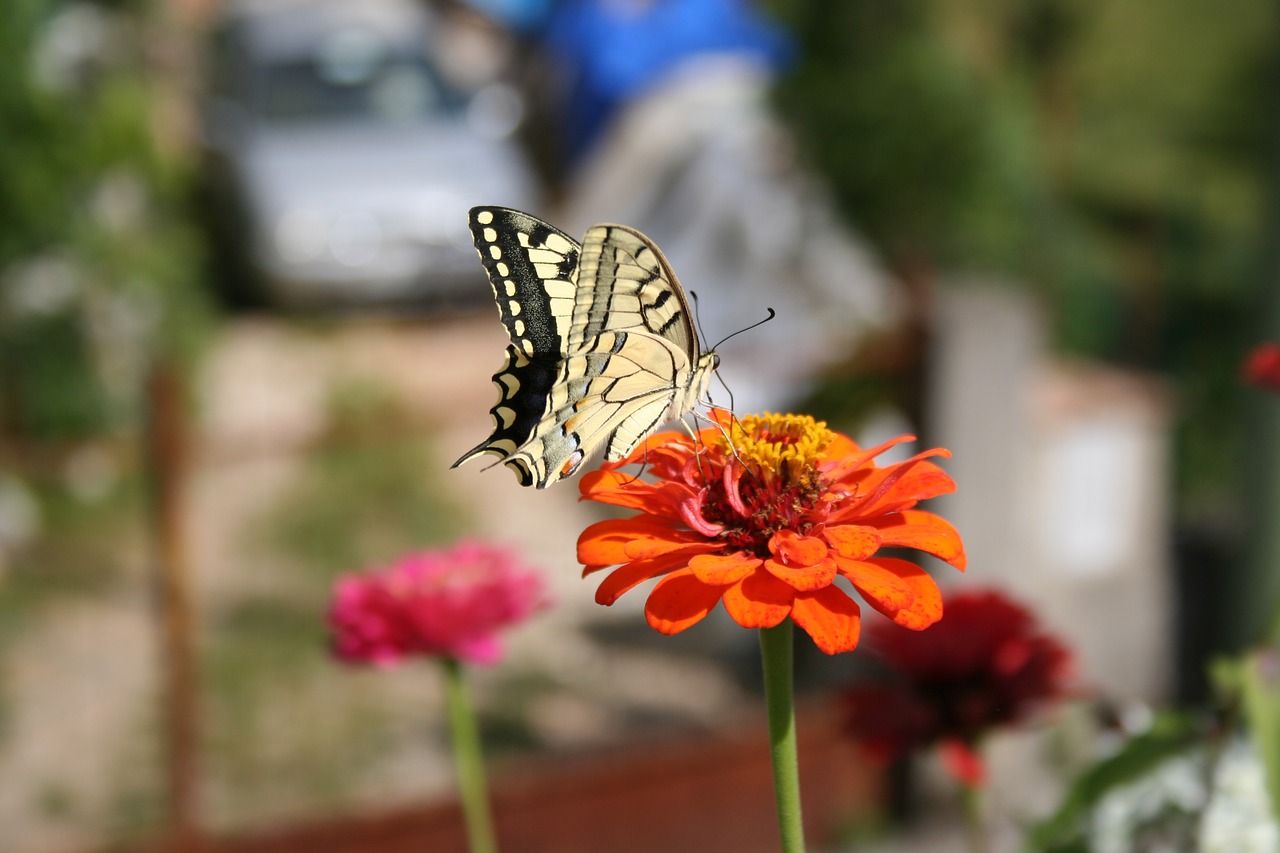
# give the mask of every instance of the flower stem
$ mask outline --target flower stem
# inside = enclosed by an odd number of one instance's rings
[[[793,625],[788,618],[777,626],[759,630],[776,802],[783,853],[805,853],[799,785],[797,748],[793,693]]]
[[[969,849],[970,853],[988,853],[990,846],[986,823],[983,788],[979,785],[961,784],[961,794]]]
[[[469,702],[460,664],[456,659],[446,658],[443,662],[446,676],[445,681],[458,787],[470,853],[496,853],[497,849],[487,794],[483,758],[477,726]]]

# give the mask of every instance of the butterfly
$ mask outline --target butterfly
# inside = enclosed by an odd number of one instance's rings
[[[559,229],[529,214],[507,208],[482,206],[469,211],[469,228],[493,289],[501,320],[510,337],[504,366],[492,376],[500,398],[490,411],[494,429],[488,438],[461,456],[452,468],[482,454],[493,454],[516,473],[522,485],[544,488],[572,474],[602,446],[606,460],[620,461],[662,424],[685,415],[707,396],[709,381],[720,362],[713,350],[703,353],[684,290],[659,248],[640,232],[622,225],[601,224],[590,227],[580,244]]]

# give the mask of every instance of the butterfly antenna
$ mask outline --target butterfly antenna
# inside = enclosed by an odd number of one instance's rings
[[[748,326],[734,332],[717,342],[709,351],[714,352],[724,343],[737,335],[763,325],[776,317],[776,312],[772,307],[768,307],[766,317]],[[729,409],[732,414],[735,407],[734,395],[731,389],[718,372],[715,375],[717,380],[725,390],[729,397]],[[697,298],[695,293],[690,290],[689,294],[695,305],[695,320],[698,320],[697,311]],[[703,340],[707,339],[699,320],[698,325],[700,334]],[[707,403],[710,407],[714,405],[708,396]]]
[[[708,339],[701,323],[699,300],[696,291],[688,290],[687,292],[690,299],[693,304],[693,311],[695,324],[697,328],[699,339],[703,341]]]
[[[711,348],[712,351],[717,350],[723,343],[736,336],[745,332],[756,328],[770,321],[776,317],[776,311],[771,307],[767,307],[768,316],[748,326],[734,332],[722,339]]]

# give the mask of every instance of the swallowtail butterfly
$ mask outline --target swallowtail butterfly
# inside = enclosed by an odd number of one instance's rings
[[[483,453],[494,454],[517,474],[522,485],[543,488],[573,473],[602,446],[606,460],[619,461],[662,424],[685,415],[704,399],[719,359],[714,352],[702,352],[685,293],[664,255],[652,241],[632,228],[611,223],[589,228],[581,244],[551,225],[529,214],[501,207],[476,207],[469,212],[469,225],[510,340],[504,366],[492,377],[500,398],[492,408],[493,434],[455,461],[453,468]]]

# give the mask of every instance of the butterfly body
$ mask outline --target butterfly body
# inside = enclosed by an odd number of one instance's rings
[[[647,237],[626,226],[604,224],[591,227],[581,243],[534,216],[505,208],[477,207],[470,212],[469,223],[510,341],[505,365],[492,377],[500,398],[491,411],[493,434],[455,462],[454,467],[480,454],[493,454],[515,471],[522,484],[543,488],[573,473],[601,447],[607,460],[621,460],[660,425],[692,411],[705,396],[718,361],[714,352],[702,353],[684,292],[661,251]]]

